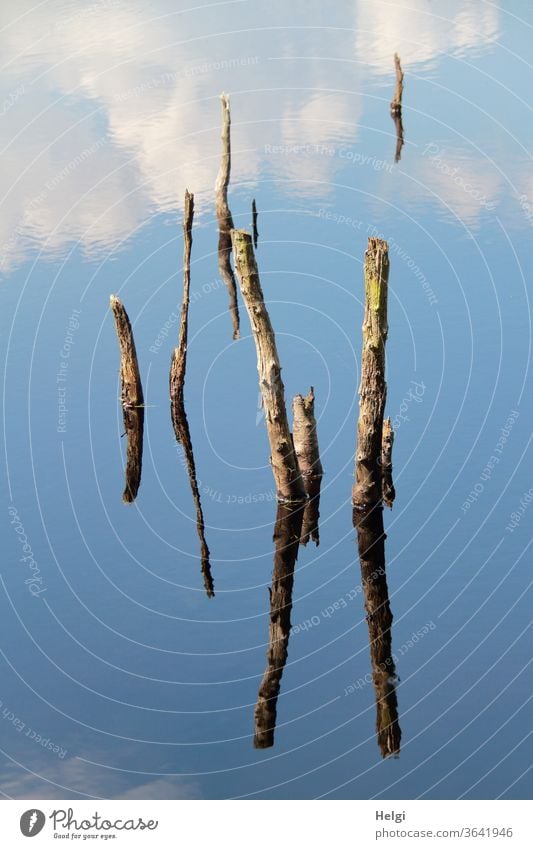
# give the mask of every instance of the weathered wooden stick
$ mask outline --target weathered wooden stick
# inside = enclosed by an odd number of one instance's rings
[[[230,129],[231,123],[229,98],[224,93],[220,96],[222,107],[222,152],[220,166],[215,186],[215,205],[219,231],[218,252],[218,266],[220,275],[227,288],[229,299],[229,306],[233,328],[233,338],[238,339],[240,335],[239,324],[239,314],[237,296],[237,288],[234,274],[231,263],[231,232],[234,226],[228,203],[227,192],[230,177],[231,163],[231,150]]]
[[[236,270],[242,294],[250,320],[256,348],[259,382],[271,452],[270,460],[277,489],[277,499],[282,502],[303,501],[307,498],[288,422],[280,364],[276,344],[275,336],[265,304],[250,234],[243,230],[232,230],[232,239]]]
[[[255,198],[252,201],[252,228],[254,249],[257,250],[258,241],[259,235],[257,224],[258,219],[258,215]]]
[[[383,420],[386,397],[385,366],[385,344],[388,331],[387,314],[388,277],[389,273],[388,244],[379,238],[369,238],[365,259],[364,275],[365,285],[365,307],[363,327],[363,344],[361,368],[361,381],[359,390],[360,402],[355,469],[355,482],[352,494],[352,502],[354,510],[354,525],[356,510],[364,510],[382,502],[381,461]]]
[[[395,689],[395,672],[391,648],[391,634],[392,616],[389,601],[385,567],[385,535],[383,521],[383,497],[393,498],[391,454],[393,437],[390,420],[383,422],[386,394],[385,369],[385,345],[388,333],[387,308],[389,264],[387,243],[380,239],[370,237],[365,257],[364,277],[365,287],[365,305],[361,370],[360,398],[355,471],[355,483],[352,494],[353,520],[357,530],[358,546],[368,625],[373,678],[376,693],[378,741],[383,757],[399,753],[401,733],[398,721],[397,699]]]
[[[385,538],[382,503],[369,510],[357,513],[357,526],[358,546],[369,639],[373,681],[375,690],[377,714],[376,723],[378,744],[383,757],[399,754],[400,749],[401,731],[399,723],[396,690],[397,681],[394,661],[392,655],[392,640],[391,629],[393,618],[390,607],[386,575],[385,552]]]
[[[310,538],[318,547],[319,543],[319,510],[320,492],[323,470],[320,458],[314,410],[314,390],[312,386],[307,396],[296,395],[293,400],[293,434],[294,446],[304,484],[308,497],[308,501],[305,506],[302,525],[301,544],[306,546]]]
[[[205,536],[205,525],[199,490],[196,473],[195,463],[187,416],[183,407],[180,411],[173,409],[172,414],[173,427],[178,443],[183,447],[189,480],[196,512],[196,520],[197,532],[200,543],[201,568],[206,594],[210,598],[215,595],[210,563],[210,555]]]
[[[200,543],[201,567],[204,580],[204,586],[208,597],[214,597],[214,588],[209,559],[210,554],[205,537],[205,525],[196,473],[193,449],[184,402],[184,387],[186,368],[188,333],[188,316],[190,285],[190,260],[192,245],[192,227],[194,211],[194,196],[186,190],[185,195],[183,228],[184,236],[184,257],[183,261],[184,273],[183,297],[180,321],[179,342],[172,355],[169,380],[171,407],[171,417],[177,442],[183,447],[192,495],[195,506],[197,531]]]
[[[125,488],[123,494],[123,502],[132,503],[136,498],[141,481],[144,417],[144,399],[136,351],[132,329],[126,310],[118,297],[110,295],[110,305],[114,315],[121,359],[121,400],[123,411],[124,428],[127,436],[127,459],[125,475]]]
[[[183,406],[184,402],[184,388],[187,354],[188,328],[188,315],[190,292],[190,259],[192,247],[192,226],[194,214],[194,196],[186,189],[184,203],[183,232],[184,238],[183,271],[183,297],[180,318],[179,340],[178,346],[173,353],[171,375],[171,398],[176,407]]]
[[[300,505],[278,504],[274,533],[275,555],[270,600],[269,645],[267,653],[267,666],[259,690],[254,716],[255,724],[254,748],[267,748],[273,746],[277,711],[277,700],[280,692],[281,680],[288,655],[288,647],[291,624],[292,596],[295,567],[301,534],[304,505]]]
[[[392,427],[390,418],[386,418],[383,423],[381,459],[382,483],[382,493],[383,501],[387,507],[392,508],[395,497],[395,488],[393,482],[392,451],[394,439],[394,431]]]
[[[401,113],[402,103],[404,74],[401,65],[400,58],[396,52],[394,58],[396,78],[396,82],[394,98],[391,102],[390,107],[392,114]]]

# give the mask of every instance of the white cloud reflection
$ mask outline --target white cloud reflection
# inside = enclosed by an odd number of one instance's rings
[[[298,29],[307,23],[309,6],[300,0],[292,5],[274,0],[265,5],[266,19],[252,3],[216,4],[206,10],[180,13],[169,0],[158,0],[147,7],[139,2],[98,0],[73,14],[71,5],[55,0],[32,8],[30,0],[10,1],[0,11],[0,52],[4,65],[0,98],[0,144],[3,166],[0,182],[0,248],[4,273],[23,260],[34,246],[56,255],[76,241],[89,256],[114,247],[154,213],[180,208],[185,186],[195,192],[199,213],[210,205],[219,156],[219,94],[222,89],[238,92],[233,99],[234,134],[233,183],[252,183],[265,174],[287,184],[287,193],[328,195],[328,183],[346,163],[338,155],[290,155],[291,145],[354,144],[363,108],[361,92],[364,65],[391,75],[391,54],[398,49],[406,67],[436,59],[439,55],[479,48],[495,40],[498,30],[497,8],[458,0],[446,5],[446,18],[435,15],[429,0],[413,0],[409,14],[397,4],[346,1],[312,15],[313,30]],[[357,62],[329,62],[333,46],[345,58],[352,56],[355,37]],[[326,61],[290,62],[290,56],[319,56],[324,45]],[[287,155],[269,155],[268,145],[286,146]],[[278,23],[279,29],[258,29],[257,21]],[[442,181],[438,190],[457,193],[449,181]],[[320,24],[336,29],[321,33]]]
[[[25,768],[20,767],[11,761],[5,761],[2,766],[2,779],[0,783],[0,791],[10,799],[63,799],[75,796],[108,799],[201,799],[200,787],[195,780],[171,776],[165,776],[153,779],[115,770],[109,770],[97,767],[77,757],[71,757],[64,760],[55,759],[50,761],[35,763]]]

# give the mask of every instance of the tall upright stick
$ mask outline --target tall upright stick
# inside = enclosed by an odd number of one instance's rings
[[[110,306],[113,311],[121,358],[121,400],[123,411],[124,428],[127,436],[127,461],[125,475],[125,488],[123,494],[123,502],[132,503],[136,498],[141,481],[144,417],[144,399],[134,339],[130,321],[125,308],[118,297],[110,295]]]
[[[393,500],[391,453],[392,447],[392,431],[389,420],[384,429],[384,412],[386,397],[385,366],[385,345],[388,332],[387,307],[389,264],[387,243],[380,239],[370,237],[365,257],[364,275],[365,295],[359,413],[355,469],[355,482],[352,493],[353,521],[357,531],[359,556],[368,627],[373,678],[376,695],[378,741],[383,757],[399,753],[401,735],[395,686],[395,671],[391,648],[392,638],[391,631],[392,619],[386,578],[385,535],[383,520],[383,497]]]
[[[243,230],[232,230],[232,240],[236,269],[242,295],[250,320],[256,348],[259,379],[271,452],[270,460],[277,489],[278,502],[306,501],[306,494],[288,422],[281,371],[274,332],[265,304],[250,234]]]
[[[240,335],[239,322],[239,314],[237,296],[237,288],[234,274],[231,263],[231,232],[234,225],[228,202],[228,189],[231,167],[231,144],[230,131],[231,123],[229,98],[224,93],[220,96],[222,108],[222,150],[220,166],[215,186],[215,205],[219,231],[218,252],[218,264],[219,272],[228,290],[229,306],[233,328],[233,338],[238,339]]]
[[[178,346],[173,352],[171,378],[171,392],[172,402],[177,409],[184,406],[184,389],[187,355],[188,329],[188,315],[190,295],[190,260],[192,248],[192,228],[194,213],[194,195],[186,189],[184,200],[183,232],[184,240],[183,265],[183,295],[180,319],[179,339]]]
[[[394,54],[394,58],[396,78],[395,94],[390,106],[391,115],[395,124],[396,136],[395,163],[400,161],[402,149],[404,144],[404,131],[402,117],[402,107],[403,85],[404,75],[398,54]]]
[[[312,386],[307,396],[296,395],[293,400],[293,436],[295,450],[307,495],[308,501],[305,506],[302,525],[301,544],[306,546],[310,539],[318,546],[319,542],[319,509],[321,482],[323,474],[323,470],[320,457],[314,409],[315,396]]]
[[[364,275],[365,291],[365,309],[363,325],[363,344],[359,393],[360,399],[355,470],[355,482],[352,494],[352,503],[355,511],[371,507],[381,502],[382,491],[381,472],[381,460],[383,420],[386,397],[385,366],[385,345],[388,331],[387,314],[387,302],[389,269],[388,244],[379,238],[369,238],[365,259]]]
[[[190,285],[190,260],[192,245],[192,227],[194,211],[194,196],[186,190],[185,195],[183,228],[184,236],[184,272],[183,295],[180,323],[179,343],[173,352],[170,370],[169,382],[171,405],[171,418],[177,442],[183,447],[192,495],[195,506],[197,531],[200,543],[201,568],[204,580],[204,586],[208,597],[214,597],[214,589],[209,559],[210,555],[205,536],[205,524],[197,479],[193,449],[184,401],[184,387],[186,368],[188,332],[188,316]]]
[[[395,93],[390,105],[391,113],[396,114],[401,113],[402,103],[404,74],[401,65],[400,58],[396,52],[394,58],[396,78]]]

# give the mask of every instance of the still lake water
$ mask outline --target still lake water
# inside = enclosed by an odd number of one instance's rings
[[[1,793],[14,798],[526,798],[531,795],[529,596],[533,510],[529,293],[533,195],[530,43],[533,17],[529,3],[514,3],[510,13],[488,2],[410,3],[225,2],[206,4],[113,0],[89,3],[5,1],[0,12],[1,274],[4,488],[1,642]],[[295,577],[289,659],[283,676],[274,749],[253,749],[253,707],[265,665],[275,503],[248,316],[242,308],[242,339],[233,343],[225,289],[218,278],[213,190],[220,157],[220,91],[231,96],[233,157],[229,199],[236,227],[250,227],[253,196],[259,210],[258,264],[279,348],[287,399],[314,386],[323,467],[320,546],[301,548]],[[362,318],[362,264],[368,236],[377,232],[390,242],[390,272],[387,411],[396,427],[394,458],[397,503],[384,517],[402,738],[401,757],[382,761],[376,741],[369,649],[351,507]],[[182,212],[185,187],[195,194],[188,366],[185,394],[212,560],[216,598],[204,594],[191,492],[169,417],[168,375],[182,293]],[[112,292],[123,298],[134,327],[147,407],[143,477],[136,504],[122,504],[124,453],[117,342],[108,300]],[[389,115],[397,50],[405,71],[403,152],[395,164],[396,131]]]

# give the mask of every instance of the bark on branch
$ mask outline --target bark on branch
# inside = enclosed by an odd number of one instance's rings
[[[122,303],[118,297],[110,295],[110,305],[113,312],[120,351],[121,361],[120,373],[121,377],[121,400],[123,411],[124,427],[127,439],[127,459],[125,475],[125,488],[123,494],[123,502],[132,503],[137,495],[141,480],[144,418],[144,400],[133,334],[128,315]]]
[[[277,489],[278,501],[306,501],[306,495],[288,422],[281,371],[274,333],[264,300],[250,234],[243,230],[232,230],[232,240],[236,269],[242,295],[250,320],[256,348],[259,379],[271,452],[270,460]]]
[[[394,58],[396,78],[395,93],[390,105],[391,113],[396,114],[401,113],[402,103],[404,74],[401,65],[400,58],[396,52]]]
[[[392,451],[394,439],[394,431],[392,427],[390,418],[386,418],[383,423],[381,459],[382,479],[382,493],[383,501],[391,510],[395,497],[395,488],[393,482]]]
[[[294,446],[308,499],[304,511],[300,544],[306,546],[310,538],[318,547],[319,543],[319,510],[320,492],[323,469],[321,464],[314,411],[314,390],[312,386],[307,396],[296,395],[293,400],[293,434]]]
[[[196,523],[200,546],[201,567],[204,581],[204,586],[208,597],[214,597],[214,588],[209,559],[210,554],[205,537],[205,525],[196,473],[194,456],[189,427],[184,404],[184,385],[186,369],[188,330],[188,316],[190,285],[190,260],[192,245],[192,227],[194,211],[194,196],[186,190],[185,195],[183,228],[184,236],[184,258],[183,262],[184,272],[183,297],[180,322],[179,342],[172,355],[169,380],[171,407],[171,418],[177,442],[182,446],[184,453],[190,485],[196,512]]]
[[[356,511],[366,509],[381,502],[382,493],[381,470],[382,433],[386,393],[385,370],[385,345],[388,331],[387,316],[387,303],[389,264],[387,243],[380,239],[370,237],[365,255],[364,277],[365,285],[365,309],[363,327],[363,344],[361,368],[360,399],[355,470],[355,482],[351,499],[354,509],[354,525]]]
[[[220,96],[222,108],[222,152],[220,166],[215,186],[215,205],[219,231],[218,252],[218,263],[219,273],[227,288],[229,299],[229,306],[233,328],[233,338],[238,339],[240,335],[239,322],[239,314],[237,296],[237,288],[234,274],[231,263],[231,232],[234,226],[232,216],[229,208],[227,193],[231,168],[231,146],[230,131],[231,123],[229,98],[224,93]]]
[[[385,535],[383,521],[383,497],[392,503],[393,496],[391,455],[393,435],[390,420],[383,421],[386,396],[385,367],[385,345],[388,333],[387,308],[389,264],[387,243],[381,239],[370,238],[365,256],[364,278],[365,288],[365,305],[360,390],[360,407],[357,435],[355,482],[352,498],[354,524],[357,530],[358,547],[368,626],[373,679],[376,694],[378,743],[384,757],[399,754],[401,733],[399,725],[396,691],[396,677],[391,646],[392,615],[389,602],[385,563]]]

